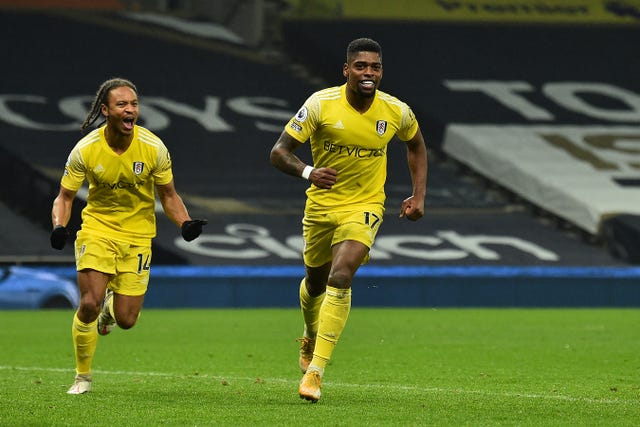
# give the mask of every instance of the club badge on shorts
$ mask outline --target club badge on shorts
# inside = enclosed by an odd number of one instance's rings
[[[144,168],[144,163],[142,162],[134,162],[133,165],[133,171],[135,175],[139,175],[143,172]]]
[[[376,124],[376,130],[378,134],[382,136],[383,135],[385,134],[387,127],[387,121],[383,120],[378,120]]]

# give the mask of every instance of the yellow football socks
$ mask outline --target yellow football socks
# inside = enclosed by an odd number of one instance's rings
[[[304,336],[308,338],[315,339],[317,334],[318,328],[320,308],[325,297],[325,293],[315,297],[310,296],[307,291],[305,279],[303,278],[300,284],[300,289],[299,293],[300,297],[300,305],[305,326],[304,329]]]
[[[97,325],[97,319],[93,322],[89,323],[85,323],[79,320],[76,313],[73,318],[72,329],[72,337],[75,350],[76,364],[76,368],[77,374],[86,375],[91,374],[91,367],[94,355],[96,350],[98,338]]]
[[[318,331],[314,355],[311,363],[309,369],[317,370],[322,374],[326,365],[330,358],[333,351],[346,324],[351,306],[351,289],[338,289],[327,285],[325,298],[320,310]]]

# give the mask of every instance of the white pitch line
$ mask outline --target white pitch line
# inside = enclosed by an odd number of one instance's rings
[[[558,400],[572,402],[580,402],[592,404],[628,404],[640,407],[640,401],[629,399],[599,399],[561,395],[549,395],[530,393],[508,392],[494,392],[481,390],[459,389],[451,389],[435,387],[423,387],[394,384],[364,384],[344,383],[332,381],[328,381],[323,384],[339,387],[352,388],[375,388],[436,394],[437,393],[480,395],[514,398]],[[136,371],[125,371],[93,370],[93,373],[109,375],[140,376],[176,378],[188,377],[191,379],[196,378],[255,382],[258,377],[238,377],[192,373],[170,373],[146,371],[142,372]],[[76,370],[69,368],[54,368],[32,367],[8,366],[0,365],[0,370],[9,371],[13,370],[35,372],[67,372],[72,374]],[[285,383],[290,383],[297,385],[298,381],[284,378],[261,378],[264,382]]]

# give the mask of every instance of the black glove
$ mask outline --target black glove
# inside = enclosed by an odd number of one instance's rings
[[[205,219],[203,220],[197,219],[186,221],[181,225],[181,232],[184,240],[188,242],[193,240],[199,236],[202,232],[202,226],[206,225],[209,222]]]
[[[69,232],[68,232],[67,228],[61,225],[57,225],[52,231],[50,237],[51,244],[52,248],[59,250],[63,249],[69,236]]]

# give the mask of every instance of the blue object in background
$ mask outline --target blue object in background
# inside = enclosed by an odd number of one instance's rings
[[[79,303],[79,291],[75,283],[56,274],[38,269],[15,266],[1,266],[0,271],[0,309],[29,309],[52,308],[77,308]]]
[[[596,307],[640,308],[640,267],[600,267],[498,266],[367,266],[360,267],[354,279],[353,307],[505,307],[565,308]],[[305,271],[303,265],[261,266],[234,265],[220,266],[163,266],[152,267],[149,289],[144,302],[144,308],[218,308],[299,307],[298,288]],[[75,266],[42,268],[70,280],[76,277]]]

